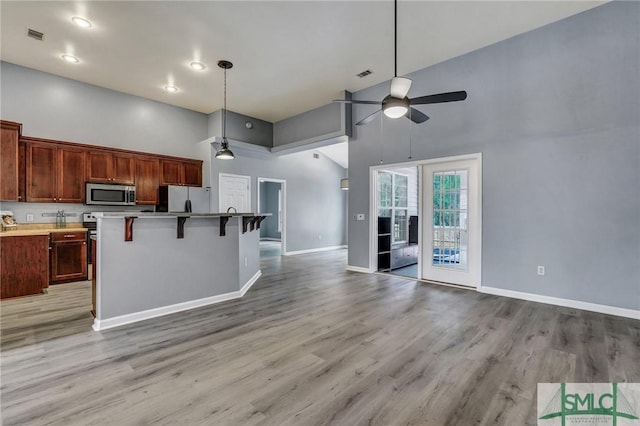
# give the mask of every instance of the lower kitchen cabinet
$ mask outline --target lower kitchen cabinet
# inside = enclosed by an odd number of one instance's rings
[[[51,274],[51,283],[54,284],[65,282],[87,280],[88,275],[87,254],[87,232],[56,232],[51,234],[51,253],[50,260]]]
[[[49,235],[37,235],[35,236],[7,236],[1,238],[2,249],[0,253],[0,275],[1,285],[0,298],[7,298],[41,293],[49,284]]]

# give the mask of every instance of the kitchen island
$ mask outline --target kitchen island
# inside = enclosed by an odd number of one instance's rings
[[[97,218],[95,316],[93,329],[100,330],[232,299],[242,297],[261,275],[259,249],[259,227],[266,214],[242,213],[171,213],[105,212],[93,214]]]

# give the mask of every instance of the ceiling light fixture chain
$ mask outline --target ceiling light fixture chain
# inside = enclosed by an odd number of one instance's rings
[[[394,77],[398,77],[397,68],[397,0],[394,0]]]

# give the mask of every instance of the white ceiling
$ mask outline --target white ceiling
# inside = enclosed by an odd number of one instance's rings
[[[341,96],[343,90],[355,91],[393,78],[393,3],[389,1],[143,1],[139,2],[105,1],[68,2],[48,1],[2,1],[0,58],[9,62],[209,114],[222,107],[222,70],[215,65],[219,59],[228,59],[236,65],[228,73],[228,109],[273,122],[328,103]],[[516,35],[599,5],[602,1],[450,1],[400,1],[398,8],[398,73],[402,75]],[[94,25],[89,29],[82,29],[70,23],[73,16],[87,17]],[[27,27],[46,33],[41,43],[26,36]],[[208,68],[202,72],[192,71],[187,64],[195,60],[205,63]],[[69,52],[81,60],[80,64],[69,64],[59,58]],[[179,93],[170,94],[161,90],[167,83],[179,87]],[[366,69],[372,69],[374,74],[362,79],[354,75]]]

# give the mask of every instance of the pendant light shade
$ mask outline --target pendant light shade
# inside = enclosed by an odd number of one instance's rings
[[[223,117],[222,118],[222,141],[220,147],[216,153],[215,158],[222,160],[230,160],[235,158],[234,154],[229,148],[229,143],[226,137],[226,114],[227,110],[226,103],[226,97],[227,99],[226,90],[227,85],[226,82],[226,71],[234,66],[231,62],[224,60],[220,60],[217,65],[224,70],[224,106],[222,112]]]

